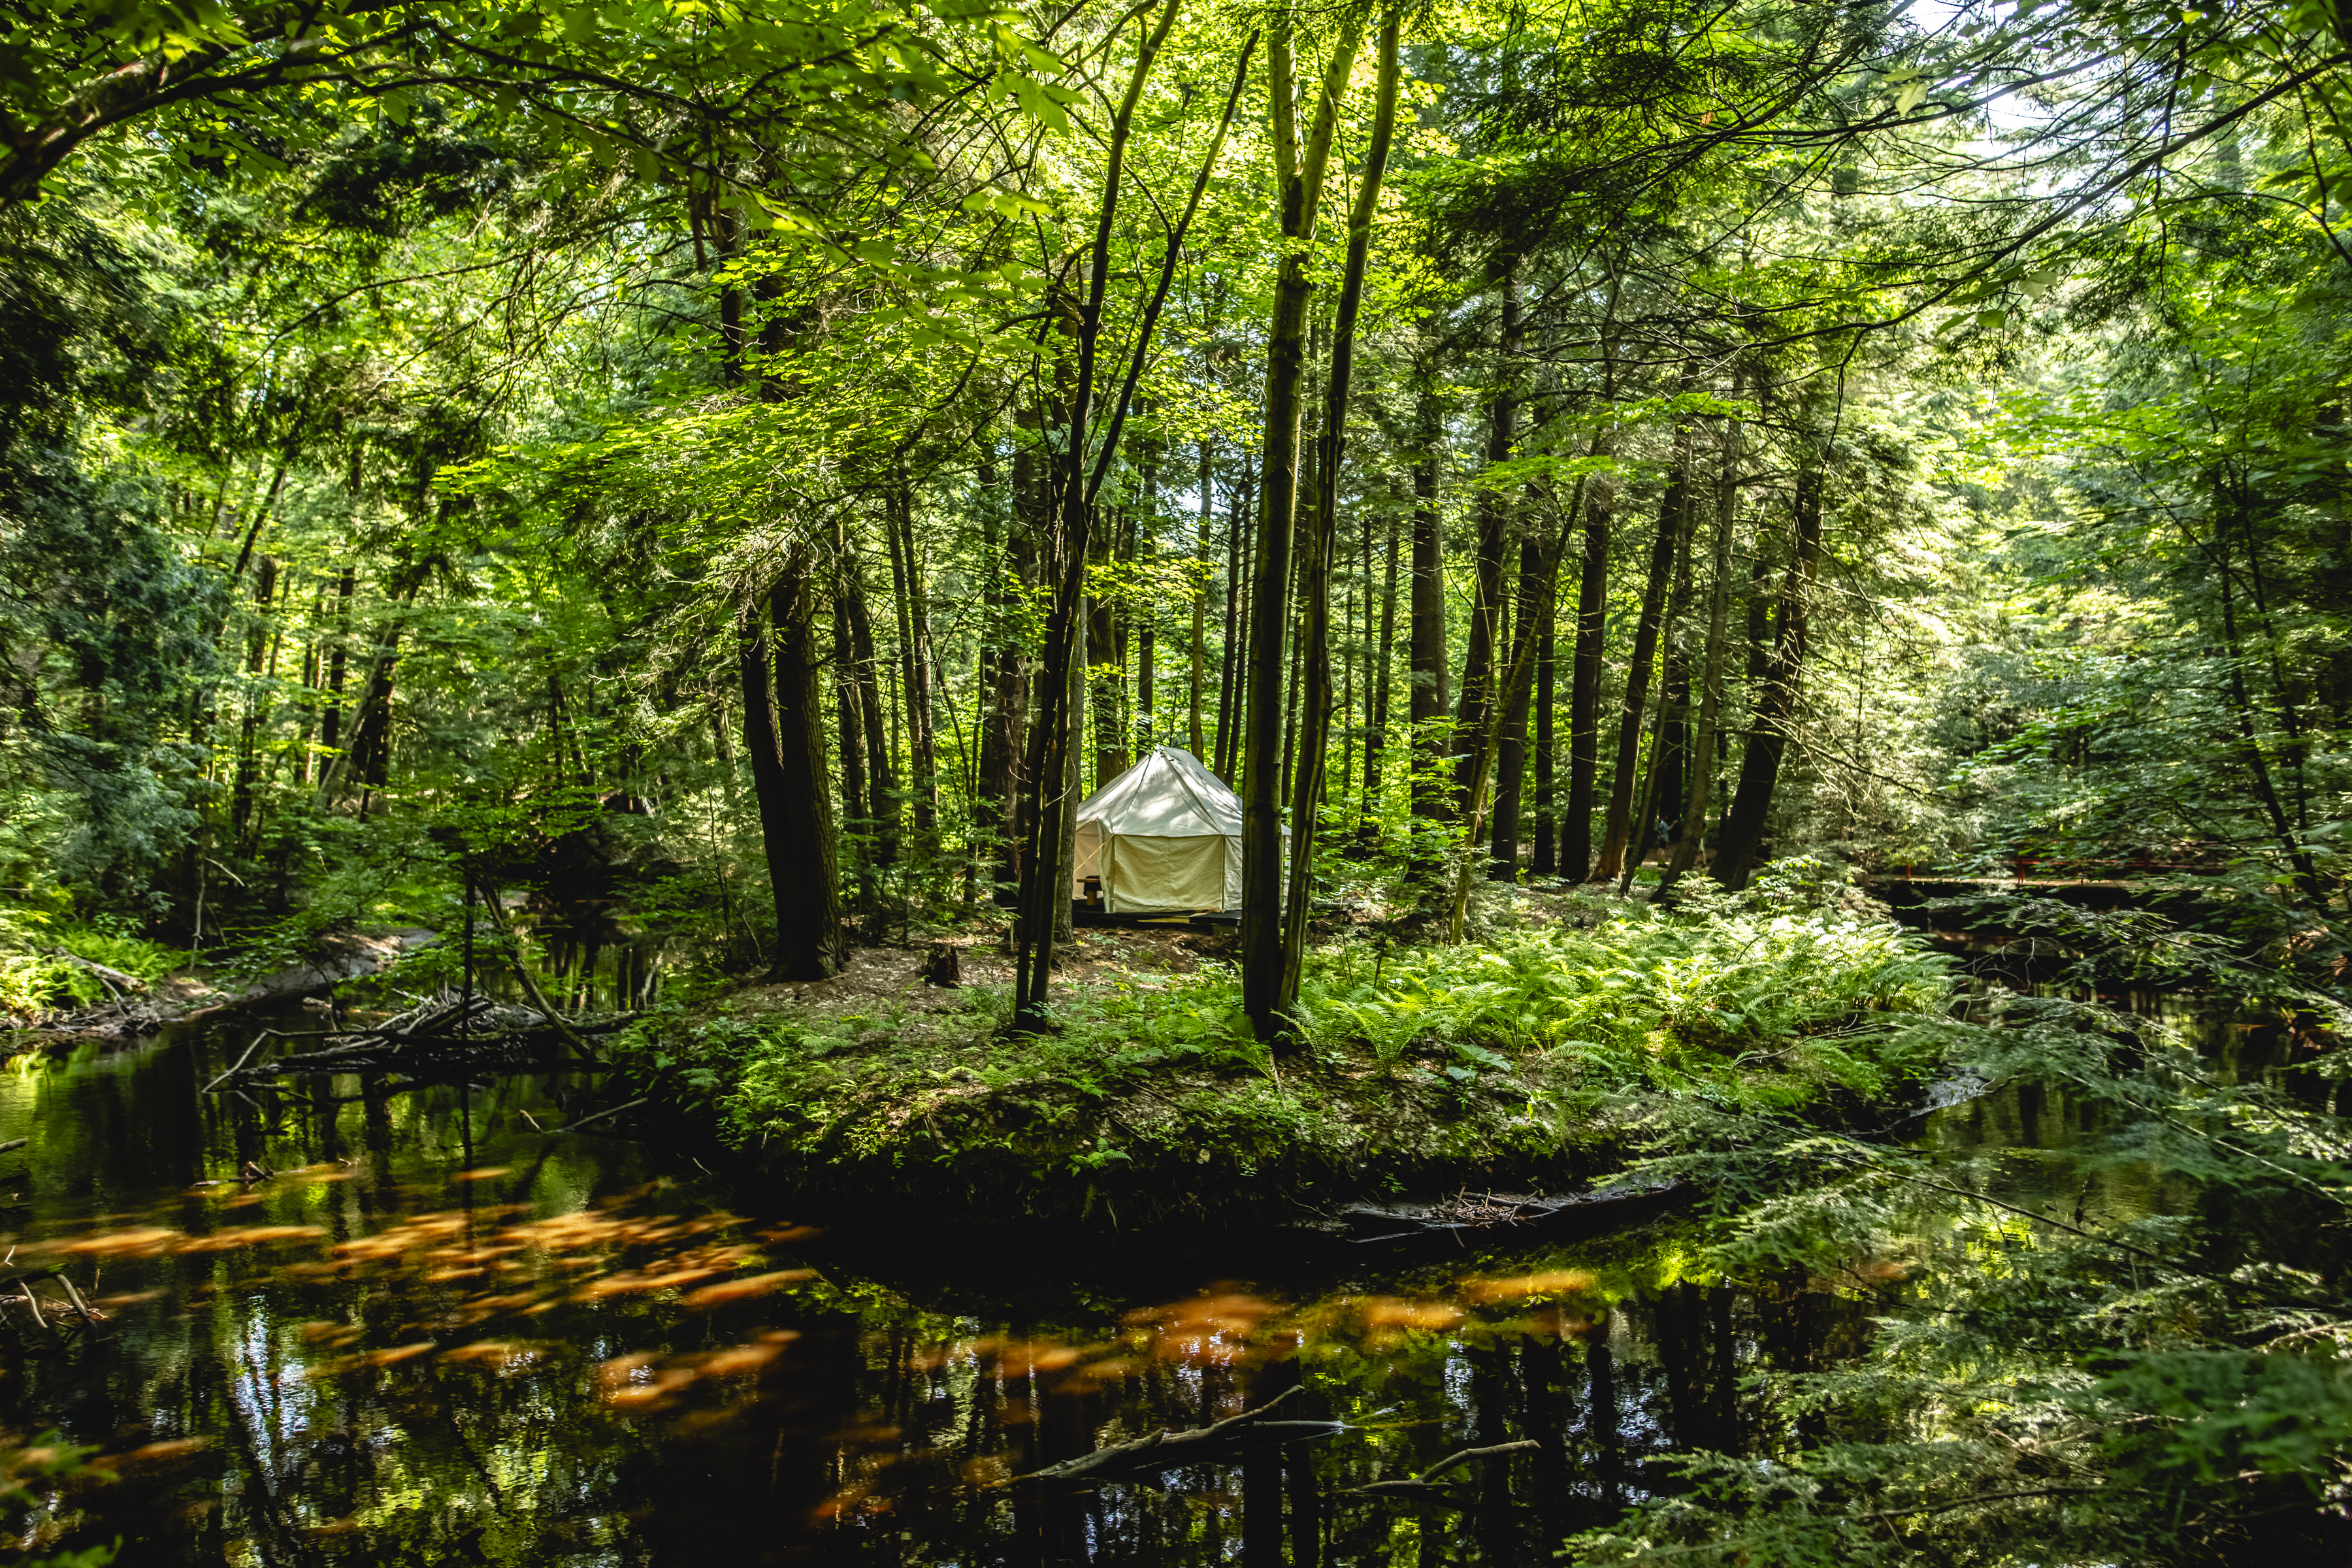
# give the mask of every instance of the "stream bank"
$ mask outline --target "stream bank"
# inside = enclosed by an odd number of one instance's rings
[[[29,1050],[68,1048],[85,1044],[121,1044],[152,1036],[171,1025],[194,1022],[241,1010],[263,1009],[302,999],[324,999],[344,984],[383,973],[405,958],[438,942],[437,932],[406,926],[370,931],[328,931],[301,958],[259,975],[228,977],[198,970],[176,972],[138,985],[96,1005],[37,1016],[12,1028],[0,1029],[0,1059]]]
[[[1310,963],[1296,1049],[1272,1054],[1243,1024],[1223,937],[1180,930],[1082,930],[1056,991],[1057,1030],[1039,1037],[1008,1034],[1010,961],[982,939],[957,947],[960,986],[935,985],[937,950],[858,949],[844,974],[812,985],[752,984],[662,1008],[615,1040],[608,1057],[662,1105],[667,1136],[724,1143],[739,1169],[794,1201],[866,1218],[904,1214],[1108,1233],[1295,1226],[1355,1204],[1413,1201],[1454,1210],[1429,1217],[1461,1224],[1508,1204],[1581,1193],[1623,1166],[1662,1102],[1697,1100],[1807,1118],[1823,1127],[1874,1126],[1921,1104],[1937,1059],[1918,1029],[1949,1005],[1952,972],[1894,926],[1832,910],[1665,914],[1640,905],[1599,915],[1563,902],[1564,915],[1446,950],[1335,942]]]

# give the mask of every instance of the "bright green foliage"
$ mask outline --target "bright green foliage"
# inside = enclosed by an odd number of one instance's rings
[[[1712,1263],[1738,1277],[1801,1277],[1874,1301],[1881,1328],[1867,1354],[1850,1367],[1773,1376],[1763,1388],[1769,1437],[1761,1458],[1696,1457],[1691,1494],[1649,1504],[1580,1542],[1594,1562],[1681,1560],[1761,1564],[1914,1562],[1922,1552],[1953,1563],[2240,1561],[2250,1548],[2295,1552],[2320,1540],[2344,1498],[2340,1458],[2352,1429],[2341,1220],[2352,1200],[2346,1122],[2316,1109],[2306,1079],[2282,1088],[2227,1081],[2150,1023],[2083,1004],[2009,998],[2002,1026],[1939,1026],[1953,1057],[1993,1095],[2035,1094],[2081,1131],[2038,1172],[1991,1154],[1849,1140],[1789,1125],[1700,1115],[1662,1118],[1654,1173],[1702,1181],[1717,1203]]]
[[[1828,1082],[1870,1096],[1888,1089],[1887,1027],[1937,1006],[1951,987],[1947,967],[1887,924],[1797,911],[1763,915],[1735,910],[1657,914],[1643,908],[1591,929],[1554,928],[1477,946],[1401,950],[1368,977],[1362,958],[1324,954],[1302,996],[1302,1026],[1318,1045],[1364,1045],[1386,1060],[1429,1041],[1579,1063],[1595,1080],[1779,1099],[1785,1093],[1801,1099]]]
[[[1838,1123],[1863,1100],[1886,1100],[1941,1063],[1936,1024],[1952,991],[1946,967],[1893,928],[1812,908],[1761,916],[1726,900],[1721,907],[1664,915],[1636,905],[1594,926],[1513,930],[1481,949],[1324,947],[1310,958],[1302,1021],[1309,1050],[1279,1067],[1249,1032],[1234,973],[1215,963],[1185,974],[1147,972],[1071,990],[1045,1037],[1000,1037],[1005,997],[982,988],[949,1005],[933,993],[879,1010],[797,1007],[768,992],[730,1006],[670,1013],[639,1027],[620,1047],[669,1095],[714,1109],[748,1149],[820,1181],[859,1179],[908,1194],[982,1190],[992,1179],[1040,1213],[1109,1199],[1121,1213],[1261,1208],[1280,1199],[1382,1193],[1398,1180],[1514,1176],[1547,1184],[1606,1169],[1640,1143],[1657,1100]]]

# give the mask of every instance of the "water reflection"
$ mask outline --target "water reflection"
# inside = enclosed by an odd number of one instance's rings
[[[1741,1380],[1765,1368],[1815,1369],[1862,1348],[1873,1274],[1743,1290],[1685,1277],[1672,1237],[1601,1242],[1465,1273],[1444,1268],[1287,1294],[1229,1280],[1168,1300],[1045,1279],[1016,1307],[951,1275],[895,1289],[851,1272],[804,1227],[667,1180],[634,1142],[534,1131],[569,1120],[582,1086],[556,1078],[392,1095],[350,1077],[255,1104],[201,1096],[222,1049],[192,1033],[139,1050],[0,1074],[0,1139],[27,1136],[11,1267],[57,1263],[107,1316],[99,1335],[20,1333],[0,1351],[0,1421],[28,1436],[52,1427],[104,1449],[117,1480],[73,1482],[14,1529],[18,1548],[124,1542],[128,1563],[687,1563],[1432,1564],[1546,1563],[1559,1540],[1674,1483],[1662,1459],[1684,1447],[1766,1450],[1805,1435],[1766,1428]],[[1345,1424],[1320,1441],[1250,1447],[1139,1483],[1038,1488],[1017,1478],[1106,1446],[1205,1426],[1281,1397],[1284,1417]],[[1979,1101],[1986,1135],[2049,1134],[2053,1108]],[[278,1174],[240,1183],[248,1162]]]

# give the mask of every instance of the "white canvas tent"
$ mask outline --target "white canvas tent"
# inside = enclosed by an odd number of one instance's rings
[[[1241,902],[1243,814],[1240,799],[1188,750],[1159,746],[1082,802],[1077,811],[1073,900],[1084,900],[1087,878],[1100,878],[1104,910],[1116,914],[1238,910]]]

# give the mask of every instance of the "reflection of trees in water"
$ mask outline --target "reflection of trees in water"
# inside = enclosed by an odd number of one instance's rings
[[[154,1298],[116,1308],[111,1343],[8,1360],[0,1419],[32,1433],[54,1424],[116,1456],[200,1437],[208,1446],[124,1464],[121,1481],[76,1492],[62,1547],[130,1536],[140,1562],[319,1563],[805,1562],[1340,1565],[1546,1563],[1558,1542],[1676,1483],[1660,1461],[1680,1448],[1781,1448],[1814,1434],[1761,1428],[1738,1382],[1759,1370],[1818,1368],[1862,1348],[1863,1307],[1817,1291],[1675,1284],[1604,1306],[1592,1274],[1562,1268],[1422,1296],[1343,1297],[1284,1305],[1230,1288],[1140,1312],[1031,1324],[957,1313],[953,1284],[936,1287],[937,1311],[846,1277],[688,1312],[674,1291],[595,1295],[583,1283],[658,1272],[712,1235],[683,1235],[656,1194],[620,1203],[646,1176],[627,1143],[520,1138],[516,1109],[547,1086],[509,1081],[475,1092],[474,1127],[492,1178],[450,1184],[465,1147],[455,1089],[394,1096],[351,1079],[252,1104],[198,1096],[195,1054],[174,1047],[36,1083],[43,1226],[152,1225],[184,1239],[256,1222],[318,1226],[318,1237],[270,1252],[163,1245],[100,1262],[104,1291]],[[1192,1429],[1259,1405],[1297,1381],[1289,1415],[1349,1422],[1341,1438],[1170,1472],[1165,1484],[1050,1494],[1002,1487],[1010,1475],[1160,1429]],[[591,1221],[610,1237],[505,1277],[437,1279],[418,1249],[499,1247],[517,1205]],[[1536,1439],[1536,1449],[1474,1459],[1440,1479],[1441,1498],[1346,1497],[1365,1483],[1413,1476],[1464,1448]],[[283,1170],[306,1161],[356,1163],[251,1190],[186,1184],[250,1159]],[[612,1397],[615,1358],[677,1385],[635,1405]],[[754,1371],[703,1376],[705,1362],[788,1330]],[[521,1279],[551,1310],[494,1308]],[[404,1226],[424,1237],[409,1252],[369,1253]],[[1628,1248],[1618,1290],[1651,1268]]]

